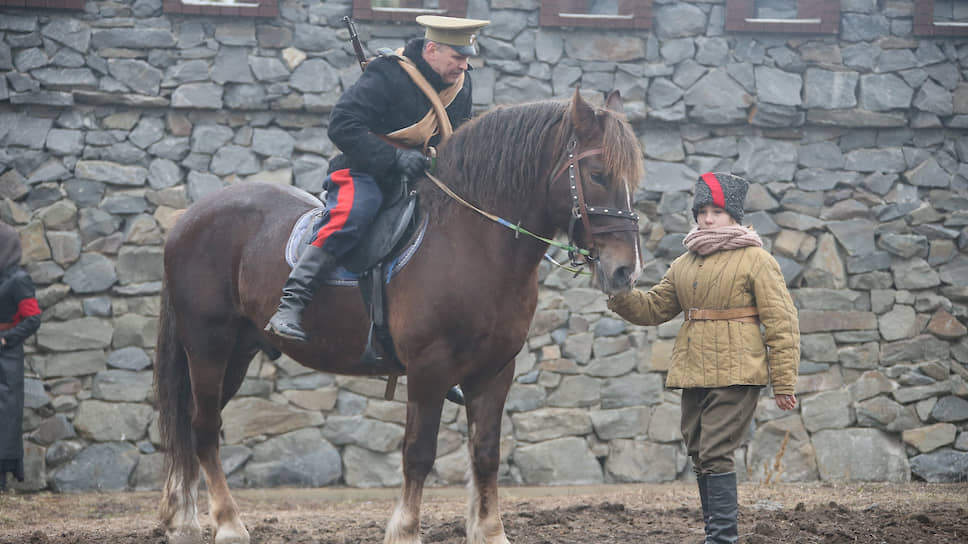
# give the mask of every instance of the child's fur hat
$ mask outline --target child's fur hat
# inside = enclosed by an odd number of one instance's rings
[[[696,185],[694,201],[692,208],[694,219],[697,219],[699,209],[710,204],[723,208],[735,219],[737,223],[741,223],[744,215],[744,203],[748,188],[749,182],[741,177],[726,173],[706,173],[701,175]]]

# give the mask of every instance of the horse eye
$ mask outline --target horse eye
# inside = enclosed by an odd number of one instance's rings
[[[607,180],[604,174],[599,172],[597,172],[590,175],[592,181],[597,184],[603,186],[607,186]]]

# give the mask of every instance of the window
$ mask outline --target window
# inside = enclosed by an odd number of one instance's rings
[[[0,6],[11,7],[37,8],[58,9],[68,9],[83,10],[84,6],[85,0],[0,0]]]
[[[915,0],[914,27],[914,34],[920,36],[968,36],[968,2],[960,0]]]
[[[454,17],[465,17],[467,13],[467,0],[353,0],[353,19],[374,21],[379,20],[408,22],[412,23],[417,16],[427,14]]]
[[[163,0],[163,13],[202,15],[240,16],[257,17],[275,17],[279,15],[277,0]]]
[[[616,28],[650,28],[652,20],[652,0],[541,0],[540,21],[541,26]]]
[[[726,15],[726,31],[777,33],[808,33],[835,34],[839,32],[840,12],[840,0],[727,0]]]

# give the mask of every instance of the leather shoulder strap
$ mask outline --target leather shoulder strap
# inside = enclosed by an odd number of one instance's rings
[[[433,112],[436,117],[437,124],[433,133],[439,132],[441,136],[441,144],[449,138],[453,132],[453,128],[445,108],[451,104],[463,86],[465,74],[462,74],[456,82],[444,89],[438,94],[422,74],[414,63],[402,54],[403,50],[399,48],[394,56],[400,65],[407,73],[415,84],[425,95],[431,103]],[[428,136],[425,141],[430,141]]]

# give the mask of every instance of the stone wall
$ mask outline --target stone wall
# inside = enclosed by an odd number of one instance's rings
[[[496,104],[569,95],[577,84],[595,102],[614,87],[622,91],[646,156],[647,175],[636,197],[647,254],[643,288],[655,283],[682,248],[694,180],[704,170],[730,171],[760,182],[749,191],[748,216],[781,264],[801,313],[803,347],[798,410],[780,414],[765,395],[747,444],[737,453],[743,477],[758,480],[964,480],[968,474],[968,166],[968,42],[912,36],[913,1],[845,1],[838,36],[736,34],[724,32],[724,1],[655,2],[652,30],[626,31],[538,28],[538,0],[470,0],[469,16],[492,19],[480,40],[485,57],[475,60],[475,104],[482,110]],[[25,427],[29,490],[156,489],[162,463],[150,383],[161,279],[162,243],[179,210],[222,185],[260,180],[317,191],[335,149],[325,136],[328,109],[359,72],[339,19],[350,12],[350,1],[280,0],[280,17],[265,19],[163,15],[160,0],[88,1],[83,12],[1,9],[0,23],[0,217],[21,229],[26,266],[37,285],[45,322],[28,346]],[[690,477],[678,430],[679,395],[662,387],[679,319],[659,327],[632,327],[607,311],[604,296],[565,272],[548,269],[531,337],[517,359],[517,376],[507,404],[501,476],[505,483],[546,484],[661,481]],[[382,400],[383,381],[314,373],[284,358],[272,363],[259,357],[224,415],[224,462],[234,486],[314,485],[391,486],[398,484],[404,404]],[[432,484],[460,484],[467,468],[465,419],[460,409],[446,405]],[[420,33],[415,25],[358,23],[369,52]]]

